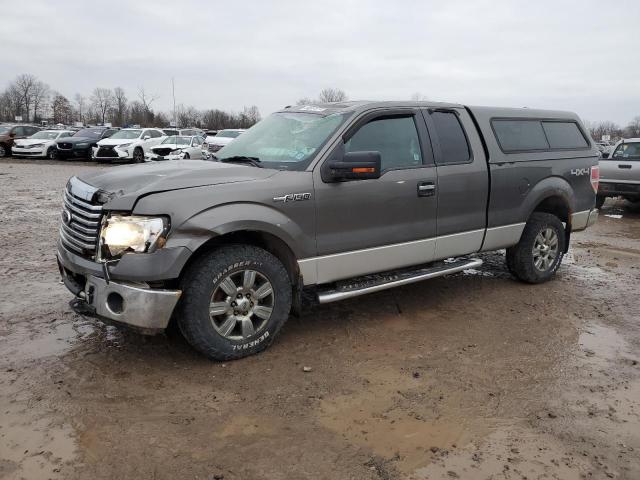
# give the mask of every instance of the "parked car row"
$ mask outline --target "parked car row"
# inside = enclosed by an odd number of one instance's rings
[[[241,129],[229,129],[217,131],[206,131],[195,128],[180,129],[170,128],[115,128],[100,126],[85,128],[77,130],[41,130],[36,126],[16,125],[0,125],[0,157],[10,155],[35,158],[62,159],[91,159],[102,162],[123,163],[179,159],[196,159],[207,158],[245,131]]]

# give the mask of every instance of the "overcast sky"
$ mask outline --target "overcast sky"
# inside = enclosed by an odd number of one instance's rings
[[[436,1],[287,1],[146,1],[0,0],[2,23],[0,30],[0,90],[21,73],[32,73],[71,99],[77,92],[89,96],[94,87],[123,87],[132,100],[139,86],[159,96],[153,107],[169,111],[171,103],[171,77],[175,77],[177,102],[201,109],[220,108],[238,111],[245,105],[258,105],[263,116],[303,97],[315,97],[324,86],[345,89],[350,99],[408,99],[417,91],[429,99],[470,104],[548,108],[573,110],[586,120],[611,120],[624,125],[640,112],[640,1]]]

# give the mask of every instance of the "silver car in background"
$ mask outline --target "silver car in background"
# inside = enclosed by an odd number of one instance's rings
[[[190,136],[171,136],[167,137],[158,145],[154,147],[144,156],[147,161],[194,159],[208,159],[210,155],[205,149],[202,137],[198,135]]]

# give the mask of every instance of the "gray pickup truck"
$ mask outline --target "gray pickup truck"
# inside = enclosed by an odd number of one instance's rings
[[[598,153],[576,115],[570,112],[479,107],[427,102],[347,102],[291,107],[275,112],[219,151],[214,161],[186,160],[114,168],[71,178],[65,190],[57,253],[62,280],[76,298],[70,303],[77,311],[131,326],[148,333],[160,332],[174,320],[191,345],[210,358],[220,360],[238,358],[261,351],[271,343],[290,314],[299,312],[303,291],[323,304],[472,268],[483,263],[473,254],[506,248],[506,264],[516,279],[535,284],[552,278],[569,246],[570,233],[589,227],[597,218]]]
[[[636,202],[640,201],[640,138],[630,138],[619,141],[614,147],[611,155],[603,155],[599,163],[601,176],[597,195],[596,205],[599,208],[603,205],[607,197],[614,197],[621,196],[631,202]]]

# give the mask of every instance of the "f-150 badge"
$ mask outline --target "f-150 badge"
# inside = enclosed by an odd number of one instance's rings
[[[297,193],[293,194],[287,194],[283,196],[273,198],[273,202],[281,202],[285,203],[293,201],[298,201],[309,200],[311,197],[311,193]]]

